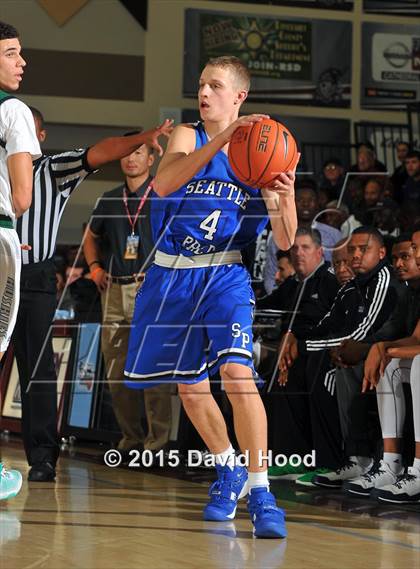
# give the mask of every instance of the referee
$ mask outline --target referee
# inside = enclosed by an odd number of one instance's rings
[[[22,251],[21,300],[15,330],[12,339],[18,367],[21,390],[23,439],[27,459],[30,466],[28,480],[35,482],[51,481],[55,479],[55,467],[59,453],[57,426],[57,383],[50,330],[56,307],[56,270],[53,260],[59,223],[64,209],[71,194],[81,182],[97,169],[107,163],[122,158],[143,144],[148,144],[162,153],[158,140],[160,135],[168,136],[171,130],[171,121],[166,121],[161,126],[146,132],[127,137],[115,137],[104,139],[89,148],[74,150],[51,156],[42,155],[34,164],[34,183],[32,204],[28,211],[18,220],[17,231],[21,242],[31,246],[31,251]],[[31,108],[34,118],[37,137],[40,143],[46,140],[46,132],[42,114],[36,108]]]

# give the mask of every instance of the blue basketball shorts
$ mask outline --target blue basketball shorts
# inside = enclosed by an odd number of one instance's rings
[[[125,367],[125,384],[133,388],[146,388],[163,382],[186,383],[196,383],[217,372],[223,363],[234,362],[250,367],[255,375],[252,360],[252,324],[255,301],[248,271],[240,263],[202,268],[186,269],[168,269],[153,264],[147,272],[145,280],[137,296],[130,334],[128,351]]]

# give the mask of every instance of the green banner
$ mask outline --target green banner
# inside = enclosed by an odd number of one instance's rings
[[[252,76],[268,78],[300,80],[312,80],[312,24],[308,21],[296,21],[271,19],[258,17],[223,15],[207,13],[200,13],[200,57],[201,68],[211,58],[226,54],[235,55],[247,63]]]

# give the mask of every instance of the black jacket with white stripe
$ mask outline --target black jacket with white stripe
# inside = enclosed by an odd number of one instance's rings
[[[362,341],[370,343],[384,339],[381,331],[387,328],[387,335],[397,337],[403,332],[405,326],[404,319],[395,316],[395,311],[399,312],[399,307],[406,306],[407,298],[407,289],[396,279],[391,268],[386,261],[382,261],[368,273],[360,274],[343,286],[338,292],[331,309],[317,325],[303,338],[298,336],[298,345],[299,353],[318,351],[328,349],[339,346],[344,339],[351,338],[356,341]]]

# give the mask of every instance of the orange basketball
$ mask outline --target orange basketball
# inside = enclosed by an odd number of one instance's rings
[[[276,178],[281,173],[293,169],[297,163],[298,155],[297,145],[291,133],[283,124],[271,119],[265,119],[260,122],[255,123],[251,126],[240,127],[234,132],[229,145],[228,156],[230,164],[235,175],[238,179],[248,186],[261,188]]]

